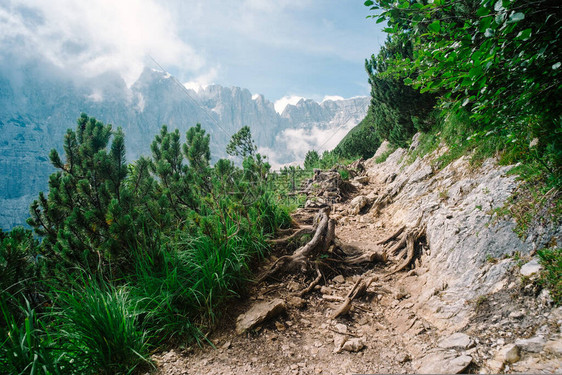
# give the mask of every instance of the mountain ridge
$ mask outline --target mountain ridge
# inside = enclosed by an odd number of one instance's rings
[[[260,94],[252,94],[248,89],[232,86],[209,85],[197,91],[183,87],[168,74],[147,67],[130,87],[116,74],[107,73],[91,79],[73,80],[55,69],[45,74],[45,68],[30,64],[17,73],[0,71],[0,228],[8,229],[25,223],[29,205],[39,192],[47,189],[48,176],[54,171],[47,157],[52,148],[62,151],[63,138],[67,128],[74,128],[78,117],[83,113],[115,126],[120,126],[124,129],[128,161],[134,161],[140,156],[150,153],[150,144],[164,123],[171,129],[178,128],[183,136],[188,128],[198,123],[211,135],[211,152],[214,160],[227,156],[224,150],[231,136],[243,126],[250,126],[253,137],[261,152],[267,153],[273,166],[302,160],[308,148],[313,148],[315,139],[333,129],[353,127],[366,115],[369,99],[365,97],[319,103],[309,100],[287,106],[282,114],[277,113],[273,103]],[[302,134],[308,134],[307,143],[295,148],[294,136],[302,142]]]

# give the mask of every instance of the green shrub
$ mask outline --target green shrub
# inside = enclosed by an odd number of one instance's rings
[[[540,276],[540,281],[543,286],[549,289],[555,305],[558,306],[562,304],[562,248],[556,248],[554,249],[545,249],[537,251],[540,261],[544,268]]]

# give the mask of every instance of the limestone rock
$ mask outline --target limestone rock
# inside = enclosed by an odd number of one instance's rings
[[[544,346],[544,350],[545,352],[554,354],[558,355],[562,355],[562,338],[557,339],[559,340],[552,341],[548,341]]]
[[[258,325],[281,314],[286,310],[286,306],[283,300],[279,299],[276,299],[268,302],[261,302],[256,304],[247,312],[238,317],[236,325],[236,333],[241,334],[252,329]]]
[[[355,181],[359,183],[364,185],[369,183],[369,177],[367,176],[358,176],[354,178],[354,182]]]
[[[361,210],[364,207],[368,204],[368,200],[366,196],[361,195],[354,198],[353,199],[349,204],[349,211],[348,211],[350,215],[358,215]]]
[[[337,275],[337,276],[333,278],[333,281],[340,284],[345,282],[345,280],[344,276],[340,275]]]
[[[544,346],[545,346],[546,341],[543,337],[539,336],[537,336],[527,339],[520,339],[516,340],[515,344],[519,346],[523,351],[534,353],[538,353],[542,351]]]
[[[448,337],[442,339],[438,342],[438,346],[445,349],[468,349],[474,346],[475,344],[474,340],[469,336],[465,333],[457,332]]]
[[[520,346],[513,344],[509,344],[500,349],[496,355],[495,359],[503,363],[514,363],[520,360]]]
[[[520,272],[523,276],[527,276],[528,277],[540,271],[542,268],[537,259],[534,259],[522,266]]]
[[[365,346],[363,339],[359,338],[353,338],[345,341],[345,342],[341,348],[343,350],[351,352],[357,352],[363,349]]]
[[[469,366],[472,361],[472,357],[468,355],[459,355],[453,352],[438,351],[427,355],[415,363],[415,373],[426,374],[456,374],[461,373]]]

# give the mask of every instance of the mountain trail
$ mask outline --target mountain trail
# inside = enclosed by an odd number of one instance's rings
[[[498,261],[507,271],[493,279],[494,286],[477,299],[466,299],[464,290],[448,285],[446,279],[435,281],[431,273],[433,260],[426,233],[427,210],[411,216],[405,214],[406,207],[396,195],[419,181],[430,178],[431,172],[420,179],[417,166],[418,177],[401,180],[395,173],[375,174],[370,171],[362,172],[349,183],[341,181],[337,172],[318,172],[307,188],[309,199],[304,207],[293,216],[303,229],[315,224],[318,232],[323,224],[314,221],[337,222],[334,235],[327,244],[323,242],[330,234],[320,238],[319,252],[295,267],[273,271],[282,261],[314,242],[315,236],[306,240],[279,241],[273,254],[260,271],[262,278],[251,290],[247,299],[231,304],[220,326],[207,338],[214,345],[192,346],[153,355],[157,374],[357,374],[390,373],[477,373],[521,372],[548,373],[559,372],[562,354],[560,332],[562,308],[555,309],[531,284],[525,284],[507,261]],[[331,202],[328,219],[313,216]],[[384,257],[362,257],[360,263],[349,261],[358,258],[358,248],[365,254],[378,254]],[[484,264],[483,274],[498,274],[494,265]],[[387,167],[397,171],[396,165],[376,166],[380,171]],[[408,216],[410,220],[396,220]]]

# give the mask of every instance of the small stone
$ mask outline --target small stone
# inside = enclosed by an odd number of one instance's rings
[[[358,176],[353,179],[361,184],[368,184],[369,182],[369,176]]]
[[[532,260],[521,267],[520,272],[523,276],[530,276],[540,271],[542,268],[537,259]]]
[[[286,288],[290,291],[298,291],[300,289],[300,285],[296,282],[292,280],[286,284]]]
[[[438,346],[445,349],[468,349],[476,345],[475,344],[474,340],[469,336],[464,333],[458,332],[446,338],[442,339],[438,342]]]
[[[304,307],[306,305],[306,301],[303,299],[299,297],[295,296],[292,296],[287,299],[287,301],[288,305],[292,307],[300,309]]]
[[[335,282],[341,284],[345,282],[345,279],[343,275],[339,275],[333,278],[334,283]]]
[[[459,356],[453,353],[441,351],[428,354],[416,363],[415,370],[416,373],[425,374],[439,374],[443,373],[450,374],[456,374],[461,373],[469,366],[472,361],[472,356],[464,355]]]
[[[513,344],[509,344],[500,349],[496,357],[496,359],[502,362],[503,363],[514,363],[520,360],[520,347],[517,345]]]
[[[341,351],[344,344],[347,339],[347,337],[343,335],[335,335],[334,338],[334,348],[333,352],[335,353],[339,353]]]
[[[265,321],[273,318],[281,314],[286,310],[286,306],[283,300],[279,299],[276,299],[269,302],[260,302],[251,307],[249,311],[244,314],[242,314],[238,317],[236,325],[236,333],[241,334],[255,327]]]
[[[544,349],[545,352],[560,355],[562,355],[562,339],[559,339],[555,341],[549,341],[545,344]]]
[[[222,346],[222,349],[226,349],[225,350],[230,348],[231,346],[231,341],[229,341],[225,342]]]
[[[346,334],[348,330],[348,327],[344,324],[343,324],[340,323],[335,325],[335,330],[340,333],[342,334]]]
[[[522,350],[528,352],[537,353],[541,352],[546,343],[544,338],[540,336],[536,336],[528,339],[520,339],[516,340],[515,344],[519,346]]]
[[[396,358],[396,360],[400,363],[404,363],[411,360],[410,356],[408,354],[404,353],[400,353]]]
[[[276,320],[275,325],[278,331],[285,331],[286,329],[285,325],[281,322],[277,321]]]
[[[519,319],[523,318],[526,314],[525,310],[520,310],[518,311],[514,311],[509,314],[509,318],[515,319]]]
[[[504,368],[504,365],[503,361],[500,361],[495,359],[491,359],[486,362],[486,366],[488,369],[490,374],[497,374],[501,373]]]
[[[365,345],[364,341],[360,338],[353,338],[353,339],[346,340],[341,349],[344,350],[351,352],[357,352],[361,350],[365,347]]]

